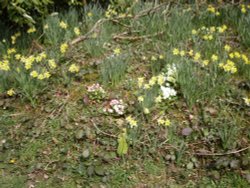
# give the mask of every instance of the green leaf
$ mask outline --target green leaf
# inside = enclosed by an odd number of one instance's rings
[[[126,131],[123,132],[125,133],[121,133],[118,137],[118,145],[117,152],[119,156],[121,156],[127,154],[128,150],[128,145],[126,140],[127,136]]]

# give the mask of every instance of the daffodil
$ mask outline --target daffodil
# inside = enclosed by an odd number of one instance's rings
[[[144,101],[144,97],[143,96],[139,96],[138,99],[139,102],[143,102]]]
[[[126,119],[126,120],[129,124],[131,128],[139,126],[137,124],[137,121],[133,118],[130,116],[129,115]]]
[[[16,95],[15,94],[15,93],[14,89],[11,89],[7,91],[7,95],[10,96]]]
[[[28,34],[36,32],[36,28],[34,27],[32,27],[28,29],[27,32]]]
[[[115,48],[113,51],[115,55],[120,55],[121,53],[121,49],[119,48]]]
[[[80,29],[77,27],[74,28],[74,32],[78,37],[80,34]]]
[[[62,20],[59,24],[59,26],[63,29],[67,29],[68,25],[68,24],[63,21]]]
[[[67,51],[68,47],[68,44],[66,43],[62,43],[64,44],[61,44],[60,48],[60,52],[63,54]]]
[[[54,59],[49,59],[51,60],[48,60],[49,67],[52,69],[55,69],[57,66]]]
[[[78,65],[74,64],[72,64],[69,68],[69,72],[74,73],[75,73],[79,72],[80,68]]]
[[[32,71],[30,74],[31,77],[36,78],[38,77],[38,72],[36,71]]]
[[[179,49],[175,48],[173,50],[173,55],[178,55],[180,53]]]

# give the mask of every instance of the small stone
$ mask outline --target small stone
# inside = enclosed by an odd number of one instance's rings
[[[184,128],[182,131],[182,135],[185,136],[189,136],[192,132],[193,130],[191,128],[187,127],[188,128]]]
[[[83,138],[84,134],[84,131],[82,130],[78,130],[80,131],[77,131],[75,136],[76,136],[77,139],[79,139]]]
[[[230,167],[233,169],[238,169],[240,166],[240,161],[238,160],[232,160],[230,163]]]
[[[89,157],[90,156],[90,152],[89,149],[85,149],[82,154],[83,158],[85,158],[85,159]]]
[[[187,165],[187,169],[190,170],[192,170],[194,168],[194,164],[191,162],[190,161]]]

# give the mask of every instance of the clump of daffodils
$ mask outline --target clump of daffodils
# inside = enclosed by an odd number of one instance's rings
[[[30,76],[34,78],[38,78],[36,79],[41,80],[47,79],[51,77],[51,74],[47,71],[45,71],[41,73],[39,73],[35,70],[34,70],[30,72]]]
[[[220,12],[217,10],[216,9],[214,6],[210,5],[208,5],[207,11],[217,16],[220,16]]]
[[[197,29],[197,30],[194,29],[191,31],[192,35],[197,36],[198,36],[204,40],[208,40],[209,41],[213,40],[216,33],[223,33],[227,30],[227,26],[225,25],[224,25],[217,27],[213,26],[209,27],[202,26],[202,27]],[[176,55],[178,55],[177,53]]]
[[[237,67],[236,67],[234,62],[230,60],[227,60],[226,63],[220,63],[219,66],[221,68],[226,72],[232,73],[236,73],[237,71]]]
[[[7,60],[2,60],[4,61],[0,61],[0,70],[5,71],[9,71],[10,70],[9,61]]]
[[[109,102],[108,107],[107,105],[104,109],[104,112],[115,113],[119,115],[123,115],[125,111],[125,105],[123,101],[124,100],[119,99],[121,100],[115,99],[113,99]]]
[[[249,9],[250,11],[250,3],[249,5],[241,4],[240,7],[242,13],[245,14],[246,14]]]
[[[130,116],[129,115],[126,119],[127,123],[129,124],[131,128],[137,127],[138,125],[136,120]]]
[[[109,5],[107,11],[106,9],[105,16],[106,18],[110,18],[114,17],[118,15],[117,12],[113,6]]]

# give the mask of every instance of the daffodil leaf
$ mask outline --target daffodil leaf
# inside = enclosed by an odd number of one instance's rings
[[[128,150],[128,145],[126,139],[126,134],[123,133],[119,135],[118,140],[118,146],[117,151],[118,155],[122,156],[123,155],[127,154]]]

